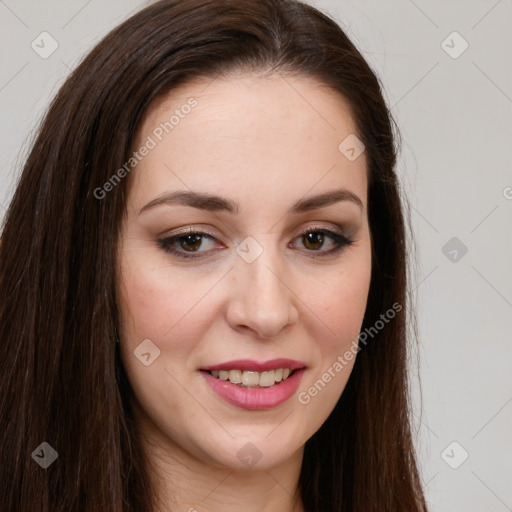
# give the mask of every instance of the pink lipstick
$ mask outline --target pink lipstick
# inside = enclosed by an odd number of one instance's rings
[[[274,408],[286,401],[295,393],[306,368],[305,364],[299,361],[283,358],[262,362],[247,359],[230,361],[201,368],[201,372],[207,383],[216,394],[231,405],[248,410],[261,410]]]

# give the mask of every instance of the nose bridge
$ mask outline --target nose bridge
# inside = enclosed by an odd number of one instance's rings
[[[230,299],[229,319],[233,328],[245,327],[255,331],[262,337],[271,337],[276,335],[286,326],[296,321],[298,315],[294,304],[293,295],[286,283],[286,267],[282,257],[277,248],[273,246],[272,236],[261,242],[248,240],[247,245],[240,244],[238,252],[240,257],[236,259],[235,270],[235,283],[233,292]],[[254,260],[245,256],[251,251],[255,251],[252,256],[259,254]]]

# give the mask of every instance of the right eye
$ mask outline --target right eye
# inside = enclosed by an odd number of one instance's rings
[[[188,229],[190,230],[157,240],[162,249],[167,252],[180,258],[197,258],[201,257],[206,253],[210,250],[200,250],[205,240],[212,242],[216,240],[213,235],[207,232],[195,231],[192,229]]]

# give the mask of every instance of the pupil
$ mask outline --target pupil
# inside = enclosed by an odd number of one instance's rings
[[[306,236],[307,243],[305,245],[307,246],[312,244],[316,247],[309,247],[317,249],[321,247],[323,243],[323,234],[321,233],[308,233]]]
[[[199,235],[187,235],[183,237],[182,236],[182,241],[181,245],[183,249],[191,249],[194,251],[198,249],[200,247],[201,243],[201,236]],[[188,244],[189,248],[184,246]],[[194,247],[189,247],[194,244],[195,245]]]

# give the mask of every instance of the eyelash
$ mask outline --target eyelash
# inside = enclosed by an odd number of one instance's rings
[[[190,229],[172,236],[158,240],[159,244],[164,251],[182,259],[190,259],[203,257],[202,253],[207,251],[182,252],[173,248],[172,245],[178,241],[192,235],[198,235],[205,239],[215,240],[214,235],[210,233],[201,231],[194,231],[192,227]],[[333,239],[336,244],[335,248],[328,251],[316,251],[312,250],[306,251],[311,253],[319,252],[319,255],[313,255],[309,256],[315,258],[332,255],[341,251],[346,247],[352,245],[354,241],[335,231],[325,228],[320,228],[312,227],[300,233],[297,238],[303,237],[312,233],[319,233],[327,235]]]

